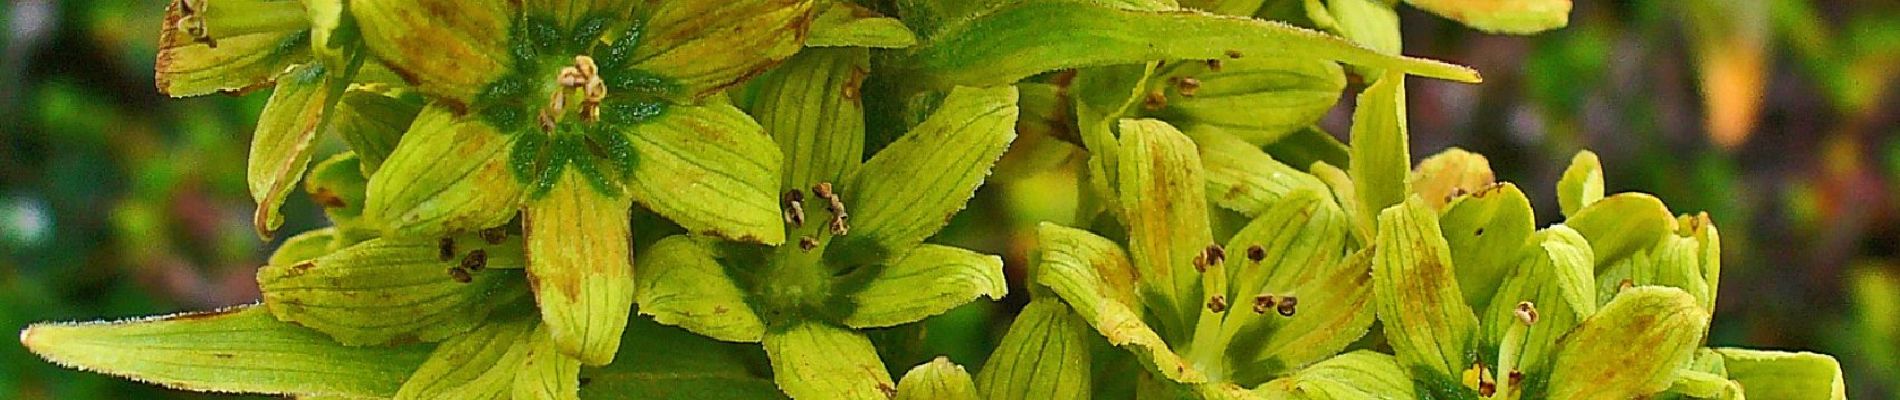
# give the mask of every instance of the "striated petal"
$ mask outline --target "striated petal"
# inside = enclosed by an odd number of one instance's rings
[[[612,361],[631,310],[635,292],[630,233],[630,201],[623,197],[610,197],[594,189],[578,172],[568,171],[547,195],[529,204],[523,217],[523,227],[527,240],[527,271],[542,318],[559,349],[589,365],[602,365]]]

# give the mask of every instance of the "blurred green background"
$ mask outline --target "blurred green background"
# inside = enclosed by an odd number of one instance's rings
[[[1568,28],[1532,37],[1486,35],[1402,6],[1406,53],[1471,65],[1485,74],[1482,86],[1412,80],[1410,106],[1415,158],[1454,146],[1487,154],[1501,179],[1519,182],[1538,205],[1542,223],[1555,222],[1554,182],[1575,151],[1588,148],[1601,154],[1611,190],[1656,193],[1677,212],[1709,211],[1724,233],[1724,271],[1710,344],[1826,352],[1842,360],[1851,398],[1900,397],[1900,185],[1900,1],[1689,0],[1673,2],[1579,1]],[[247,223],[253,207],[243,184],[248,137],[265,95],[166,99],[152,85],[161,0],[0,0],[0,245],[0,327],[17,330],[32,322],[121,318],[254,302],[253,272],[275,244],[258,241]],[[1050,172],[1080,160],[1074,148],[1032,141],[1020,143],[973,205],[937,240],[1006,255],[1013,279],[1020,278],[1036,221],[1071,217],[1074,177]],[[1022,289],[998,304],[977,303],[915,327],[881,332],[889,364],[900,371],[939,353],[976,367],[1026,296]],[[8,343],[0,346],[0,398],[205,398],[58,368]],[[292,196],[285,233],[311,229],[325,223],[305,198]],[[1331,132],[1347,132],[1349,100],[1322,123]]]

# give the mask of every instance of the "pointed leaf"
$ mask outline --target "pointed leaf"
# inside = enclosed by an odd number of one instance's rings
[[[726,341],[741,342],[758,342],[766,332],[764,323],[747,300],[748,294],[719,262],[720,255],[712,242],[687,236],[675,235],[663,239],[651,246],[639,261],[637,295],[640,314],[653,316],[660,324],[679,326],[695,333]]]
[[[422,109],[421,103],[410,97],[391,93],[387,94],[358,87],[345,92],[335,111],[331,129],[339,135],[362,160],[363,173],[367,175],[375,172],[396,148],[403,134],[407,131]]]
[[[266,86],[293,64],[310,61],[310,34],[304,8],[299,3],[256,0],[221,1],[214,7],[202,7],[203,1],[172,0],[166,10],[158,42],[156,84],[160,92],[173,97],[186,97],[221,92],[242,92]],[[190,31],[201,25],[208,40],[197,39]],[[204,10],[194,10],[190,4],[200,5]]]
[[[917,37],[900,20],[882,16],[875,11],[849,2],[831,2],[813,19],[810,36],[805,45],[816,47],[845,46],[857,46],[877,48],[905,48],[917,44]]]
[[[1134,271],[1127,263],[1127,256],[1112,242],[1088,232],[1045,223],[1039,230],[1043,258],[1036,275],[1037,283],[1047,287],[1074,308],[1077,314],[1113,345],[1127,349],[1147,366],[1169,380],[1186,383],[1206,382],[1207,377],[1174,352],[1155,330],[1145,323],[1133,295]]]
[[[107,323],[36,324],[21,332],[21,342],[27,349],[56,364],[184,390],[215,392],[382,397],[394,394],[404,378],[418,367],[430,351],[428,346],[413,345],[392,347],[344,347],[318,332],[275,320],[263,307],[245,306],[207,312],[179,314]]]
[[[254,226],[261,237],[270,238],[283,221],[278,209],[303,175],[311,159],[316,135],[325,128],[352,72],[329,70],[321,64],[303,64],[286,71],[263,110],[253,136],[248,159],[247,178],[251,195],[259,203],[253,219]]]
[[[500,133],[479,118],[455,116],[452,110],[438,103],[424,108],[383,166],[369,181],[366,217],[384,225],[388,236],[405,237],[438,237],[454,231],[469,231],[502,225],[516,216],[524,189],[508,167],[508,151],[518,137]]]
[[[869,70],[869,52],[863,48],[842,49],[808,49],[789,59],[781,66],[757,80],[752,86],[757,92],[749,111],[773,138],[784,153],[784,173],[780,183],[780,188],[806,190],[820,182],[842,182],[863,160],[865,123],[860,87]],[[840,9],[849,3],[836,3]],[[822,208],[821,200],[812,205]]]
[[[1568,218],[1564,224],[1578,231],[1592,244],[1599,273],[1608,266],[1654,245],[1665,235],[1673,231],[1674,219],[1665,205],[1655,197],[1641,193],[1621,193],[1591,204]]]
[[[1162,60],[1204,60],[1225,58],[1230,50],[1252,57],[1287,58],[1320,58],[1458,81],[1477,82],[1478,75],[1469,69],[1433,61],[1383,55],[1333,37],[1287,25],[1246,18],[1220,16],[1191,11],[1143,11],[1086,2],[1026,2],[1000,7],[956,28],[931,36],[934,40],[918,49],[906,62],[924,75],[922,84],[935,87],[958,85],[983,86],[1011,83],[1039,73],[1061,69]]]
[[[1091,359],[1089,335],[1093,335],[1088,325],[1066,304],[1052,296],[1033,299],[1017,316],[977,375],[976,380],[982,398],[996,400],[1078,400],[1090,398]]]
[[[1307,190],[1322,194],[1328,189],[1318,178],[1278,161],[1264,152],[1233,135],[1214,129],[1191,129],[1186,132],[1193,138],[1205,169],[1207,196],[1215,205],[1251,216],[1258,215],[1266,208],[1281,201],[1297,190]]]
[[[1380,211],[1403,202],[1411,191],[1408,178],[1410,155],[1407,128],[1404,83],[1403,77],[1393,73],[1389,73],[1359,95],[1353,115],[1349,172],[1362,214],[1369,218],[1380,215]]]
[[[811,24],[814,2],[810,0],[738,0],[734,1],[676,1],[658,2],[648,13],[642,40],[634,52],[632,67],[664,76],[681,88],[682,92],[670,94],[676,99],[701,98],[763,72],[766,68],[794,54],[802,47]]]
[[[357,23],[367,49],[391,69],[425,93],[456,104],[466,105],[489,84],[508,74],[514,62],[507,48],[514,19],[519,10],[500,0],[417,0],[413,1],[371,1],[353,2],[349,8]]]
[[[1257,389],[1272,398],[1279,398],[1271,395],[1285,395],[1295,399],[1399,399],[1415,397],[1415,390],[1413,384],[1393,356],[1362,350],[1334,357],[1305,368],[1292,375],[1269,382]]]
[[[1379,214],[1373,261],[1373,279],[1379,319],[1384,322],[1386,335],[1400,362],[1414,375],[1414,379],[1431,387],[1446,387],[1444,380],[1453,379],[1473,363],[1477,317],[1465,302],[1457,283],[1448,246],[1443,238],[1436,213],[1415,195],[1403,204],[1386,209]]]
[[[844,328],[817,322],[800,322],[787,327],[771,329],[764,337],[763,342],[772,363],[775,380],[781,389],[795,399],[888,399],[887,392],[895,390],[895,386],[869,340],[860,333]]]
[[[1444,17],[1458,21],[1472,28],[1491,33],[1520,34],[1530,34],[1567,26],[1571,0],[1405,0],[1408,4]]]
[[[839,266],[880,260],[899,255],[940,230],[956,212],[962,209],[1015,136],[1014,127],[1018,116],[1016,91],[1013,86],[994,88],[956,88],[930,117],[868,160],[838,195],[842,197],[851,223],[850,233],[836,238],[826,250],[826,259]]]
[[[1530,241],[1535,228],[1534,213],[1526,196],[1513,184],[1508,182],[1484,187],[1454,201],[1443,212],[1441,219],[1442,234],[1449,246],[1460,289],[1465,295],[1465,301],[1474,309],[1484,309],[1506,276],[1511,273]]]
[[[1839,362],[1831,356],[1805,352],[1785,352],[1730,348],[1718,348],[1714,351],[1722,356],[1729,378],[1738,382],[1750,397],[1764,399],[1818,399],[1841,400],[1845,398],[1844,380]]]
[[[1425,159],[1412,171],[1408,183],[1411,189],[1435,209],[1443,210],[1447,204],[1466,195],[1475,195],[1486,189],[1492,188],[1496,182],[1488,161],[1484,156],[1453,147]]]
[[[1158,80],[1150,90],[1166,94],[1164,107],[1150,113],[1179,123],[1190,130],[1202,127],[1218,128],[1257,146],[1272,143],[1292,133],[1317,123],[1336,103],[1346,83],[1341,67],[1331,61],[1307,58],[1250,57],[1233,58],[1229,57],[1214,63],[1188,63],[1172,66],[1164,81]],[[1158,87],[1171,84],[1171,88]]]
[[[517,373],[528,354],[538,324],[530,318],[512,318],[493,322],[440,344],[424,363],[401,387],[394,399],[450,399],[495,398],[512,393]]]
[[[1585,149],[1576,154],[1558,182],[1557,197],[1564,216],[1574,216],[1581,210],[1604,198],[1604,179],[1601,164],[1596,154]]]
[[[520,241],[508,241],[493,246],[473,236],[466,235],[441,241],[418,239],[374,239],[322,257],[294,263],[268,265],[258,270],[257,278],[265,304],[279,319],[322,331],[345,345],[376,345],[414,341],[435,342],[478,326],[497,308],[524,298],[527,294],[519,271],[501,269],[522,264]],[[472,261],[482,264],[482,269],[463,268]]]
[[[917,366],[907,372],[898,384],[895,399],[900,400],[976,400],[980,398],[971,377],[962,366],[950,362],[948,358],[940,356],[928,363]]]
[[[602,365],[612,361],[634,300],[634,279],[631,261],[630,204],[625,198],[606,196],[597,191],[577,172],[569,171],[546,196],[530,204],[524,214],[523,227],[527,240],[527,273],[545,324],[560,350],[590,365]]]
[[[853,328],[887,327],[914,322],[943,313],[981,297],[1000,300],[1008,291],[1001,258],[954,247],[927,244],[918,246],[887,264],[868,267],[841,278],[837,286],[850,310],[840,323]]]
[[[780,176],[782,156],[758,124],[735,107],[725,104],[670,107],[665,114],[646,124],[636,127],[629,136],[636,159],[628,184],[629,193],[644,206],[693,232],[743,241],[775,245],[784,241],[777,183]]]
[[[1204,301],[1202,275],[1195,267],[1196,260],[1208,246],[1214,245],[1209,226],[1201,164],[1195,144],[1168,124],[1155,120],[1122,120],[1121,127],[1119,203],[1126,209],[1125,221],[1129,234],[1129,254],[1141,280],[1144,303],[1160,317],[1163,331],[1184,339],[1191,333]]]
[[[1670,385],[1674,370],[1690,359],[1706,327],[1709,315],[1697,306],[1694,298],[1678,289],[1661,287],[1637,287],[1623,292],[1561,340],[1552,358],[1547,392],[1540,392],[1534,384],[1528,388],[1524,398],[1633,398],[1662,391]]]

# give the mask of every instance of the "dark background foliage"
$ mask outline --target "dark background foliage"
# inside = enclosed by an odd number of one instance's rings
[[[1406,53],[1470,65],[1485,73],[1486,83],[1475,86],[1414,79],[1409,88],[1414,157],[1423,157],[1453,145],[1488,155],[1500,179],[1518,182],[1533,199],[1543,223],[1557,221],[1553,184],[1575,150],[1588,148],[1601,154],[1611,190],[1654,192],[1678,212],[1709,211],[1723,231],[1725,266],[1711,343],[1836,354],[1846,368],[1852,398],[1892,398],[1900,380],[1900,188],[1900,46],[1900,3],[1877,0],[1703,0],[1676,2],[1578,1],[1568,28],[1532,37],[1486,35],[1402,6]],[[260,242],[251,232],[243,171],[249,133],[265,95],[166,99],[151,82],[161,1],[85,0],[0,0],[0,159],[0,328],[18,329],[33,321],[114,318],[224,306],[255,301],[253,273],[275,243]],[[1046,189],[1071,185],[1072,177],[1033,172],[1074,161],[1077,154],[1052,145],[1011,154],[976,202],[938,240],[1005,255],[1014,280],[1029,258],[1034,222],[1072,210],[1073,197]],[[965,365],[978,366],[1027,293],[1018,286],[1004,302],[974,304],[928,321],[927,326],[879,332],[894,370],[942,353]],[[9,343],[0,347],[0,398],[150,398],[195,396],[58,368]],[[293,195],[284,232],[309,230],[324,223],[306,199]],[[1322,126],[1343,134],[1349,121],[1350,92]]]

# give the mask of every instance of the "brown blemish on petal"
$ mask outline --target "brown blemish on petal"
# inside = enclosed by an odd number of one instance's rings
[[[310,196],[314,202],[325,208],[343,208],[348,207],[347,203],[333,191],[328,188],[319,188],[314,192],[310,193]]]
[[[1225,50],[1224,55],[1231,59],[1238,59],[1243,57],[1243,55],[1240,51],[1233,49]]]

